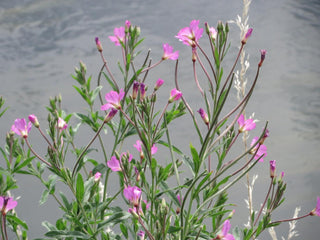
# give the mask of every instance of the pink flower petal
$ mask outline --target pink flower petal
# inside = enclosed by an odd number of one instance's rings
[[[151,149],[151,154],[154,155],[157,151],[158,149],[155,145],[154,143]]]
[[[109,161],[107,161],[107,165],[111,170],[115,172],[118,171],[122,171],[119,160],[114,156],[113,155]]]

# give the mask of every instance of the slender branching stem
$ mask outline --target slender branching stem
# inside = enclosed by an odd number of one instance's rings
[[[33,149],[29,143],[28,139],[26,137],[25,139],[25,143],[26,141],[27,145],[31,151],[38,159],[44,163],[49,167],[50,167],[51,169],[52,165],[37,154]],[[57,165],[56,167],[58,168]]]
[[[270,183],[269,188],[264,201],[261,207],[254,223],[254,225],[256,225],[259,219],[262,212],[267,201],[271,191],[273,184],[273,178],[272,176]]]
[[[111,78],[113,82],[117,89],[118,91],[119,89],[119,88],[117,84],[117,82],[114,77],[111,71],[110,70],[106,60],[104,57],[105,56],[101,53],[103,52],[100,52],[101,57],[105,67]]]

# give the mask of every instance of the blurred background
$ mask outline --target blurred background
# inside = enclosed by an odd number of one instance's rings
[[[113,28],[123,26],[126,19],[141,27],[142,36],[146,38],[142,46],[144,53],[151,47],[154,62],[158,60],[162,54],[162,43],[168,43],[180,52],[179,83],[185,95],[189,94],[192,106],[200,108],[201,103],[193,99],[195,85],[190,71],[191,65],[191,50],[174,37],[181,28],[188,26],[191,20],[199,19],[202,26],[206,22],[215,27],[219,20],[224,22],[235,19],[242,14],[242,0],[215,1],[209,0],[170,0],[154,1],[138,0],[132,1],[90,0],[0,0],[0,78],[1,84],[0,95],[6,99],[6,105],[11,107],[1,120],[0,129],[1,138],[0,145],[4,145],[5,136],[16,118],[25,118],[30,114],[36,114],[40,121],[45,122],[47,115],[45,108],[49,103],[48,98],[61,94],[63,101],[63,108],[68,112],[85,111],[86,107],[72,86],[75,82],[71,75],[81,59],[87,66],[88,72],[95,80],[102,64],[93,39],[98,35],[104,47],[104,53],[114,73],[119,74],[116,64],[112,65],[121,59],[121,53],[108,38],[113,32]],[[284,171],[287,183],[286,202],[274,215],[275,220],[293,217],[295,207],[301,206],[300,215],[310,212],[316,205],[316,196],[320,195],[320,160],[320,133],[319,129],[320,111],[320,70],[319,66],[320,48],[320,2],[316,0],[253,0],[250,6],[249,17],[249,25],[255,29],[246,46],[246,51],[250,56],[250,67],[247,74],[249,82],[253,80],[257,64],[260,59],[260,49],[267,49],[267,54],[256,90],[247,108],[248,115],[255,111],[255,117],[260,120],[254,137],[264,125],[264,121],[269,121],[270,138],[266,142],[268,149],[268,155],[265,162],[256,167],[255,172],[259,174],[254,193],[254,204],[256,209],[263,199],[268,186],[264,183],[269,181],[269,160],[277,160],[277,172]],[[20,188],[13,192],[15,197],[21,196],[17,208],[18,215],[29,224],[29,239],[40,238],[45,231],[40,222],[47,220],[52,223],[62,214],[52,199],[40,207],[39,202],[42,191],[40,183],[29,176],[18,176]],[[236,199],[235,214],[231,222],[233,227],[237,225],[242,226],[247,222],[247,211],[244,201],[247,192],[244,179],[231,192],[230,198]],[[320,218],[310,217],[299,221],[296,229],[301,235],[295,239],[319,239],[320,231]],[[149,78],[152,86],[159,77],[165,80],[167,87],[161,90],[166,101],[170,89],[174,87],[173,62],[166,62]],[[182,149],[188,149],[192,136],[186,136],[186,125],[180,122],[174,126],[178,133],[174,137],[179,143]],[[239,44],[239,28],[234,24],[230,24],[231,32],[231,44],[230,52],[235,52]],[[288,223],[283,223],[276,231],[279,239],[283,236],[287,239]],[[29,139],[38,151],[42,143],[38,135],[32,132]],[[270,239],[269,233],[264,233],[260,239]],[[106,93],[108,89],[103,87],[102,92]],[[4,165],[3,158],[0,165]],[[232,89],[235,96],[236,90]]]

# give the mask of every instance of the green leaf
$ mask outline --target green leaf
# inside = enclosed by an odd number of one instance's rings
[[[46,202],[49,194],[49,190],[47,189],[46,188],[43,192],[40,200],[39,203],[41,205]]]
[[[69,211],[72,209],[72,206],[68,201],[65,195],[61,192],[60,191],[60,196],[66,209]]]
[[[181,227],[171,226],[170,226],[168,230],[168,233],[171,234],[177,232],[181,230]]]
[[[102,88],[102,86],[98,86],[97,88],[90,93],[91,97],[90,100],[92,104],[99,93]]]
[[[131,214],[127,212],[120,210],[122,211],[116,211],[111,214],[106,220],[98,224],[98,229],[96,230],[99,230],[107,225],[111,225],[111,226],[120,222],[122,222],[131,217]]]
[[[42,222],[42,226],[44,226],[48,231],[52,231],[56,230],[56,227],[47,221],[43,221],[45,222]]]
[[[172,163],[168,164],[165,168],[160,167],[158,175],[158,181],[166,181],[172,169]]]
[[[172,147],[173,151],[177,153],[182,156],[183,156],[183,152],[176,147],[172,145]],[[169,147],[169,144],[168,143],[161,140],[160,139],[157,143],[167,147]]]
[[[127,240],[128,238],[128,230],[126,226],[122,223],[121,222],[120,227],[121,231],[125,237]]]
[[[35,157],[34,156],[29,158],[28,158],[21,163],[21,164],[14,167],[13,172],[13,173],[17,172],[22,168],[28,165]]]
[[[157,197],[159,197],[164,193],[166,193],[173,202],[178,206],[180,206],[180,204],[178,200],[177,196],[174,192],[173,190],[175,189],[170,189],[166,182],[162,181],[160,184],[160,188],[161,187],[163,191],[157,194]]]
[[[7,220],[11,222],[13,222],[18,225],[19,225],[25,229],[28,230],[28,227],[26,223],[17,217],[12,215],[6,215]]]
[[[85,101],[88,101],[88,99],[83,89],[78,88],[80,87],[74,86],[73,86],[76,90],[82,97]]]
[[[66,230],[67,226],[67,221],[65,219],[61,218],[56,221],[56,226],[58,230]]]
[[[208,173],[198,185],[196,189],[194,194],[195,196],[198,195],[201,190],[201,188],[205,182],[209,179],[212,173],[211,171],[210,173]]]
[[[78,231],[73,231],[67,232],[69,231],[65,231],[59,230],[61,231],[56,230],[54,231],[50,231],[45,234],[45,236],[49,237],[60,238],[66,238],[70,237],[80,239],[89,239],[92,237]]]
[[[152,157],[151,164],[151,171],[153,176],[157,175],[156,174],[157,161],[153,158]]]
[[[76,196],[79,202],[82,202],[84,195],[84,184],[83,179],[81,174],[79,173],[77,178],[76,189]]]
[[[113,90],[118,92],[119,90],[113,82],[108,76],[107,74],[103,72],[103,74],[111,87]]]
[[[199,156],[197,150],[193,147],[191,143],[190,144],[190,148],[193,159],[194,168],[194,172],[197,173],[198,173],[200,166],[200,161]]]

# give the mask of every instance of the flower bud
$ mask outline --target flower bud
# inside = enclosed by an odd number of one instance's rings
[[[130,214],[132,214],[134,218],[138,219],[139,217],[135,210],[131,208],[128,209],[130,210],[128,210]]]
[[[139,27],[135,27],[135,30],[137,37],[140,36],[141,30],[141,28]]]
[[[118,111],[117,109],[111,108],[110,112],[107,114],[104,120],[104,123],[106,123],[110,121],[116,114]]]
[[[157,91],[163,84],[164,82],[165,81],[159,78],[156,82],[156,84],[154,88],[154,91]]]
[[[126,20],[125,23],[125,31],[128,32],[130,28],[131,24],[132,23],[128,20]]]
[[[96,174],[94,176],[94,181],[97,182],[100,180],[102,174],[100,172],[96,172]]]
[[[242,44],[246,44],[246,43],[248,39],[251,35],[253,30],[252,28],[249,28],[247,32],[241,42]]]
[[[135,100],[136,99],[138,94],[139,86],[140,85],[139,82],[135,81],[133,84],[133,89],[132,98]]]
[[[175,88],[173,89],[172,89],[170,93],[170,97],[168,101],[170,103],[174,102],[172,101],[176,101],[178,100],[182,97],[182,93],[178,90]]]
[[[144,231],[140,230],[137,234],[137,235],[140,239],[141,240],[145,240],[145,235]]]
[[[146,93],[146,87],[144,83],[140,83],[140,101],[143,101],[145,97]]]
[[[206,32],[209,36],[209,28],[210,28],[207,22],[204,23]]]
[[[102,52],[103,50],[101,43],[98,37],[96,37],[95,40],[97,48],[99,52]]]
[[[140,174],[140,173],[136,166],[134,166],[134,168],[136,176],[136,181],[139,182],[141,177]]]
[[[201,107],[198,111],[198,112],[206,125],[210,124],[209,123],[209,119],[207,114]]]
[[[266,138],[269,137],[269,131],[270,130],[266,129],[263,137],[259,142],[261,144],[263,144]]]
[[[37,128],[39,128],[40,125],[37,118],[34,114],[32,114],[28,116],[29,121]]]
[[[218,21],[218,25],[217,28],[219,34],[222,30],[223,32],[223,26],[222,21]]]
[[[225,27],[226,33],[230,32],[229,31],[229,27],[228,22],[226,22]]]
[[[266,50],[262,50],[264,49],[260,50],[261,54],[261,59],[258,65],[260,67],[261,67],[265,58],[266,52]]]
[[[80,69],[82,74],[85,74],[87,70],[86,66],[81,60],[79,64],[80,64]]]
[[[271,160],[270,163],[270,177],[273,178],[274,178],[275,174],[276,165],[276,161],[275,160]]]

